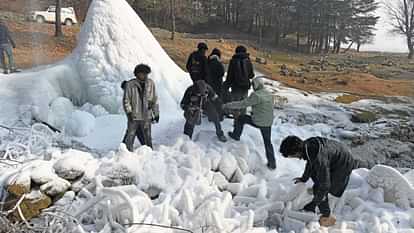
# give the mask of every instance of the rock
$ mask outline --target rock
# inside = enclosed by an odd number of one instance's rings
[[[58,177],[57,176],[52,167],[53,163],[51,163],[48,161],[42,161],[34,166],[33,167],[31,173],[31,179],[35,184],[42,185],[51,181]]]
[[[57,175],[62,178],[68,180],[75,180],[79,178],[84,175],[86,168],[87,170],[86,164],[91,160],[93,160],[93,157],[88,153],[83,152],[75,150],[70,150],[63,155],[64,157],[56,162],[53,167],[54,168]]]
[[[225,176],[227,180],[230,180],[238,167],[237,161],[233,156],[229,154],[230,155],[223,156],[221,159],[219,166],[219,171]]]
[[[87,179],[84,175],[82,178],[77,180],[73,182],[71,186],[71,190],[75,192],[76,193],[80,192],[82,188],[83,188],[92,182],[88,177]]]
[[[30,193],[31,186],[31,182],[30,175],[27,173],[21,173],[16,176],[15,176],[8,180],[7,189],[8,192],[18,197],[19,197],[26,193]]]
[[[71,185],[70,182],[59,177],[57,177],[57,178],[47,183],[40,186],[40,190],[44,193],[52,197],[54,197],[62,195],[69,189]]]
[[[40,215],[41,211],[42,210],[48,208],[52,203],[52,202],[51,198],[37,190],[33,190],[27,195],[20,205],[21,211],[22,209],[22,213],[26,220],[29,220],[36,217]],[[6,207],[7,211],[14,207],[17,202],[20,199],[16,198],[11,199],[13,200],[7,200],[10,201],[10,205]],[[19,214],[16,209],[12,214],[11,219],[15,221],[20,221],[23,219],[21,219]]]
[[[256,57],[256,62],[260,64],[267,64],[267,60],[264,58],[260,57]]]
[[[58,200],[54,203],[54,205],[61,206],[65,206],[70,205],[75,198],[76,195],[75,192],[71,191],[67,191],[69,192],[64,193],[64,195]]]
[[[376,113],[368,111],[362,111],[357,113],[356,113],[352,115],[351,120],[352,122],[357,123],[370,123],[376,121],[378,119]]]

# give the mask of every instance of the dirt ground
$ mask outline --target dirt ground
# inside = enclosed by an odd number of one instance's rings
[[[285,52],[262,52],[251,46],[247,46],[253,62],[258,57],[266,59],[266,64],[253,63],[256,68],[271,78],[288,86],[312,92],[343,92],[351,94],[353,100],[367,97],[396,96],[414,96],[414,64],[410,61],[406,61],[399,56],[389,55],[378,56],[370,53],[337,55],[327,58],[328,62],[325,69],[318,71],[318,65],[308,65],[317,62],[321,57]],[[41,24],[24,21],[5,21],[12,33],[17,45],[14,51],[15,59],[18,67],[24,69],[35,66],[53,63],[62,59],[70,53],[76,45],[76,39],[80,29],[78,25],[70,27],[63,26],[64,38],[54,38],[54,24]],[[187,34],[177,33],[174,41],[170,40],[170,32],[159,29],[152,29],[155,36],[167,52],[180,67],[184,68],[187,57],[195,48],[200,39],[195,39]],[[233,40],[211,39],[202,40],[208,43],[210,48],[218,48],[222,50],[224,63],[228,63],[237,45],[243,42]],[[290,75],[284,76],[280,74],[280,67],[284,64],[288,67]],[[337,66],[346,67],[338,72]]]

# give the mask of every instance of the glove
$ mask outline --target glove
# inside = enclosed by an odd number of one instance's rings
[[[306,183],[305,179],[301,177],[298,177],[293,179],[294,183],[295,184],[302,183]]]
[[[315,213],[315,210],[316,206],[314,202],[313,201],[309,203],[304,206],[303,210],[307,212],[311,212]]]
[[[153,122],[159,123],[159,119],[160,119],[159,115],[156,115],[155,117],[154,115]]]

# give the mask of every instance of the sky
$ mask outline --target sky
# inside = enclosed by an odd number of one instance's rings
[[[391,28],[390,24],[390,20],[387,16],[386,11],[383,6],[378,10],[378,14],[381,18],[377,26],[376,36],[373,44],[365,45],[361,47],[361,50],[366,51],[373,51],[394,52],[408,52],[406,44],[403,37],[399,35],[393,34],[389,32]],[[399,0],[383,0],[386,1],[392,1],[396,2]]]

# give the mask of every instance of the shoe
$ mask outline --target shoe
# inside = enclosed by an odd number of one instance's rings
[[[275,170],[276,168],[276,164],[267,163],[267,167],[271,170]]]
[[[219,140],[219,141],[223,142],[227,142],[227,138],[223,135],[225,134],[219,134],[221,135],[217,135],[217,136]]]
[[[15,73],[22,72],[20,70],[16,69],[12,69],[11,68],[10,73]]]
[[[8,74],[9,73],[7,69],[6,68],[3,72],[3,74]]]
[[[330,215],[329,217],[325,217],[321,216],[319,221],[320,225],[321,226],[325,227],[329,227],[335,225],[336,223],[336,218],[334,216]]]
[[[240,141],[240,137],[236,137],[233,132],[228,132],[228,136],[234,140],[239,141]]]

